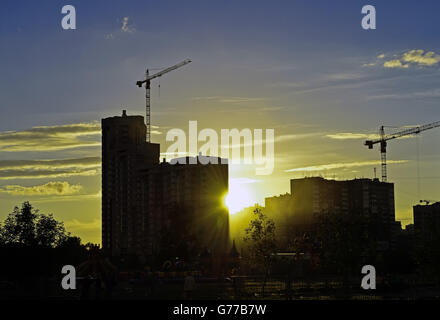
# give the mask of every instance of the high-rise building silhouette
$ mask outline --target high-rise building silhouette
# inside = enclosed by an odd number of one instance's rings
[[[365,218],[370,224],[374,225],[374,234],[369,235],[376,239],[379,247],[386,249],[393,245],[393,241],[397,226],[395,219],[394,192],[394,184],[381,182],[377,179],[358,179],[342,181],[338,180],[329,180],[319,177],[310,177],[312,178],[294,179],[290,180],[290,194],[264,199],[267,212],[270,216],[279,221],[281,235],[288,238],[296,233],[300,234],[314,228],[319,214],[358,214]]]
[[[217,256],[224,254],[229,247],[229,213],[223,202],[224,197],[228,191],[228,164],[222,164],[218,158],[210,158],[216,160],[217,164],[203,164],[208,157],[199,156],[195,157],[185,157],[185,164],[180,164],[175,161],[169,163],[164,161],[159,165],[144,170],[141,177],[141,187],[144,200],[148,232],[148,237],[145,243],[147,256],[155,257],[160,251],[176,248],[175,253],[179,256],[190,247],[197,251],[206,249]]]
[[[154,260],[158,255],[194,253],[203,249],[218,255],[223,254],[228,247],[229,237],[229,219],[228,210],[224,205],[222,199],[228,191],[228,165],[216,158],[208,164],[201,164],[201,156],[193,158],[195,165],[188,159],[187,164],[159,162],[160,152],[160,144],[146,143],[146,128],[143,116],[128,116],[124,110],[122,116],[106,118],[102,120],[102,245],[106,253],[113,256],[135,255],[145,260]]]
[[[144,213],[142,199],[139,192],[139,171],[157,165],[159,161],[159,144],[146,143],[146,128],[143,116],[127,116],[125,109],[121,117],[116,116],[102,120],[102,247],[112,255],[117,255],[142,252],[144,231],[146,226],[142,224]]]
[[[437,203],[422,205],[417,205],[413,207],[414,223],[414,230],[417,237],[421,240],[428,241],[432,241],[440,237],[440,202],[435,202]]]

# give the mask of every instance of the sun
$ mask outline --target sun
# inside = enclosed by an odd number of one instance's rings
[[[229,214],[234,214],[247,207],[252,206],[253,202],[253,199],[249,191],[243,184],[237,183],[231,183],[229,187],[229,192],[224,198],[224,203],[229,210]]]

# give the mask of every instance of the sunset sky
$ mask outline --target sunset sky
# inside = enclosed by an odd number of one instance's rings
[[[188,121],[197,119],[199,128],[275,129],[275,169],[272,175],[257,176],[253,166],[230,166],[230,190],[240,195],[243,207],[264,202],[265,197],[289,192],[289,179],[317,175],[335,179],[372,178],[375,166],[380,177],[380,154],[377,148],[370,150],[362,145],[365,139],[377,136],[379,125],[394,126],[388,132],[404,127],[440,121],[440,53],[438,16],[440,5],[439,1],[317,1],[259,1],[255,0],[227,1],[214,0],[192,1],[17,1],[3,0],[0,4],[0,221],[15,207],[27,199],[35,206],[65,222],[67,229],[87,241],[100,242],[101,195],[100,122],[102,118],[121,114],[123,108],[130,115],[144,115],[145,91],[134,84],[144,78],[145,68],[165,68],[190,57],[192,63],[152,83],[152,104],[153,142],[161,143],[161,152],[165,153],[170,143],[165,141],[166,132],[172,128],[188,129]],[[391,141],[388,149],[389,181],[395,183],[396,215],[405,225],[412,222],[412,206],[422,199],[440,200],[440,127],[416,137]],[[361,7],[366,4],[376,5],[378,30],[365,31],[361,27]],[[61,8],[67,4],[75,5],[77,18],[76,30],[63,30]]]

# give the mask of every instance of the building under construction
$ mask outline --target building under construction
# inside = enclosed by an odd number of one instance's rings
[[[102,243],[104,251],[111,256],[135,256],[147,262],[153,261],[156,257],[170,255],[180,252],[179,256],[195,254],[201,250],[208,251],[215,255],[222,255],[229,246],[229,217],[227,209],[222,202],[222,198],[228,191],[228,165],[218,161],[219,164],[202,164],[175,165],[165,162],[160,163],[160,146],[146,141],[146,127],[143,116],[128,116],[124,110],[121,116],[111,117],[102,120]]]
[[[343,215],[360,215],[371,224],[375,226],[374,233],[369,235],[376,240],[377,248],[385,250],[393,246],[394,236],[401,224],[395,222],[394,183],[381,182],[377,179],[358,179],[341,181],[337,180],[329,180],[319,177],[295,179],[290,180],[290,194],[265,199],[266,213],[277,222],[281,242],[286,243],[291,238],[314,230],[318,221],[317,217],[324,214]]]
[[[416,232],[416,236],[421,240],[426,241],[434,241],[440,238],[440,202],[432,203],[427,202],[426,205],[417,205],[413,207],[414,221],[414,231]]]

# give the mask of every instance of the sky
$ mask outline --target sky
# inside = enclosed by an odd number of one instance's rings
[[[233,210],[256,203],[264,204],[264,198],[289,192],[289,180],[306,176],[321,176],[334,179],[373,178],[375,167],[380,176],[380,154],[377,148],[370,150],[362,145],[365,139],[377,137],[378,127],[385,124],[387,132],[440,120],[440,55],[438,14],[440,5],[439,1],[359,1],[355,0],[227,1],[214,0],[206,1],[4,1],[0,5],[0,221],[25,199],[45,213],[53,213],[56,218],[65,222],[66,228],[86,241],[100,242],[101,119],[121,114],[122,109],[133,115],[144,115],[145,92],[134,84],[144,77],[145,68],[158,70],[189,58],[192,63],[162,77],[152,83],[152,141],[161,144],[161,152],[165,153],[170,143],[165,141],[166,133],[173,128],[188,130],[188,121],[197,120],[199,129],[275,129],[275,168],[271,175],[257,176],[252,165],[230,165],[230,192],[240,195]],[[404,225],[412,222],[412,206],[423,199],[440,200],[440,127],[417,136],[391,141],[388,148],[388,180],[395,183],[396,216]],[[377,18],[376,30],[363,30],[361,9],[365,4],[375,5]],[[68,3],[76,8],[76,30],[63,30],[61,8]]]

